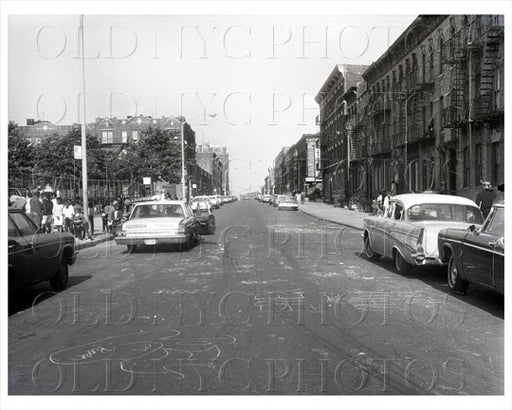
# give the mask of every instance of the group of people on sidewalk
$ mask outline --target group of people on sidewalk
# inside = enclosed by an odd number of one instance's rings
[[[19,195],[14,194],[9,197],[9,206],[24,210],[39,230],[44,233],[59,232],[73,232],[74,223],[81,223],[85,232],[90,240],[92,240],[93,227],[94,209],[90,201],[87,212],[85,214],[78,200],[73,203],[69,200],[64,200],[53,191],[46,191],[38,189],[32,190],[27,190],[24,197]]]
[[[74,226],[79,223],[90,241],[92,240],[95,229],[94,216],[101,212],[102,226],[102,232],[111,232],[116,223],[120,223],[124,214],[129,214],[133,202],[127,197],[108,200],[105,206],[89,199],[87,209],[84,213],[80,198],[74,200],[63,200],[54,190],[38,188],[28,190],[22,195],[17,191],[10,192],[8,205],[15,208],[22,209],[30,218],[38,228],[40,232],[46,233],[57,232],[67,232],[74,233]]]

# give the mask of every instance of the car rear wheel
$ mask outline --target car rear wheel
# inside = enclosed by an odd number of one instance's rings
[[[208,231],[207,231],[209,235],[211,235],[215,234],[215,228],[216,230],[215,223],[214,221],[211,221],[208,226]]]
[[[379,259],[379,255],[372,249],[369,235],[366,235],[365,239],[364,240],[364,248],[365,256],[370,260],[375,260]]]
[[[64,290],[67,286],[68,280],[68,265],[65,261],[61,261],[59,268],[57,272],[54,276],[54,277],[50,279],[50,284],[52,288],[56,291]]]
[[[394,257],[395,267],[398,273],[403,274],[408,274],[412,273],[413,269],[413,266],[408,263],[403,257],[399,251],[395,251]]]
[[[127,249],[129,253],[133,253],[136,249],[137,245],[127,245]]]
[[[448,282],[449,288],[453,291],[461,294],[465,294],[469,286],[469,282],[461,278],[460,273],[460,261],[452,256],[451,256],[449,261],[447,274],[448,278]]]

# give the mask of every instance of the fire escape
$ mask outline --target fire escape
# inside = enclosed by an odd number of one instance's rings
[[[502,90],[497,89],[496,74],[499,60],[501,55],[500,51],[504,35],[504,26],[484,26],[482,31],[485,31],[481,37],[483,41],[481,45],[481,61],[480,84],[475,102],[474,114],[473,116],[475,121],[488,121],[490,122],[503,120],[503,108],[498,100],[499,92]]]
[[[456,33],[444,44],[443,59],[445,64],[449,64],[452,68],[451,88],[450,103],[444,108],[442,108],[442,120],[443,128],[452,128],[452,141],[456,141],[461,134],[461,129],[464,125],[467,119],[466,97],[468,86],[468,64],[467,66],[468,53],[473,51],[475,47],[467,44],[467,36],[465,27]]]

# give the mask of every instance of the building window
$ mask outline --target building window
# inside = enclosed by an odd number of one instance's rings
[[[101,132],[102,138],[101,140],[102,144],[112,144],[113,142],[113,131],[103,131]]]
[[[500,142],[496,142],[492,144],[492,164],[493,168],[492,175],[492,183],[495,187],[497,185],[501,182],[500,179],[501,163],[500,146]]]
[[[128,141],[128,132],[126,131],[122,131],[121,133],[122,141],[120,141],[124,144],[126,144]]]
[[[443,72],[443,71],[444,49],[443,39],[444,38],[440,37],[439,42],[439,49],[440,53],[439,64],[439,74],[442,74]]]
[[[138,137],[138,131],[132,131],[132,140],[135,142],[137,142],[139,138]]]
[[[479,181],[481,181],[483,177],[482,172],[482,144],[476,144],[475,147],[475,183],[479,183]]]
[[[465,188],[469,187],[470,173],[469,149],[467,146],[463,151],[463,168],[464,172],[463,177],[463,184]]]

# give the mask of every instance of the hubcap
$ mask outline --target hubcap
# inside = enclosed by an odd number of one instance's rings
[[[452,262],[450,272],[450,284],[453,286],[455,283],[456,279],[458,275],[457,267],[456,267],[455,263]]]
[[[395,260],[395,264],[398,271],[401,271],[402,267],[402,258],[399,252],[398,251]]]
[[[365,246],[366,256],[368,257],[372,257],[374,253],[371,247],[369,238],[366,238],[365,242]]]

